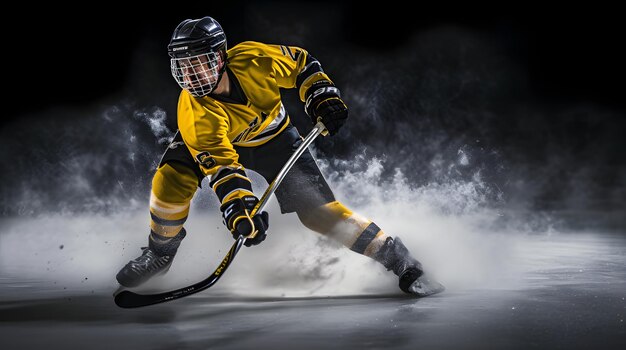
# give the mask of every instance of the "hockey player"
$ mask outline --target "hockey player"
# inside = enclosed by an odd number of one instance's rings
[[[258,199],[253,192],[245,169],[255,170],[270,183],[302,140],[281,101],[280,88],[296,88],[308,115],[314,123],[321,120],[330,135],[335,135],[348,118],[348,110],[337,87],[323,70],[319,62],[304,49],[292,46],[263,44],[258,42],[244,42],[228,49],[225,33],[219,23],[211,17],[184,20],[175,29],[168,47],[172,75],[182,89],[178,103],[178,131],[163,156],[153,178],[150,201],[151,227],[148,242],[141,255],[124,266],[115,277],[122,286],[135,287],[168,270],[186,233],[184,225],[188,215],[191,199],[205,177],[210,177],[209,185],[217,194],[224,223],[235,239],[241,235],[248,236],[256,231],[256,236],[245,241],[246,246],[257,245],[265,239],[269,223],[268,212],[250,214]],[[295,212],[303,225],[312,230],[339,241],[352,250],[376,260],[399,277],[399,286],[402,291],[423,296],[443,290],[442,286],[423,277],[422,265],[412,257],[400,239],[390,237],[373,222],[349,209],[336,200],[310,152],[306,149],[275,192],[282,213]]]

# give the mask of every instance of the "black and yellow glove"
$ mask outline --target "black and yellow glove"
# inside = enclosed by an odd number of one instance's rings
[[[307,91],[305,103],[305,110],[314,124],[321,120],[331,136],[336,134],[342,125],[346,122],[348,115],[348,108],[341,98],[339,90],[331,83],[326,81],[322,81],[312,85]]]
[[[240,198],[236,198],[227,202],[220,206],[224,222],[226,226],[232,234],[235,240],[242,235],[245,237],[249,236],[256,232],[254,237],[246,239],[244,245],[248,247],[252,245],[257,245],[266,239],[266,232],[269,227],[269,217],[268,213],[264,211],[251,217],[250,214],[259,200],[254,196],[245,196]]]

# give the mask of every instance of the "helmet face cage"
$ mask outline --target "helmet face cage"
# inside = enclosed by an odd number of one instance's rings
[[[188,57],[175,58],[171,58],[171,72],[174,78],[181,88],[186,90],[191,93],[194,97],[202,97],[207,95],[213,91],[218,84],[223,67],[223,59],[219,51],[210,51],[210,52]]]

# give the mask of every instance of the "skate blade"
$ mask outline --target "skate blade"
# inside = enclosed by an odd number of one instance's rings
[[[128,289],[128,288],[118,284],[118,288],[114,291],[113,296],[114,297],[121,292],[127,289]]]
[[[445,287],[441,284],[433,279],[427,276],[422,276],[416,280],[409,288],[410,292],[420,297],[424,297],[439,293],[444,291]]]

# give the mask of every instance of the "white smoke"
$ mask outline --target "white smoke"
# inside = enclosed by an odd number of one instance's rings
[[[492,228],[500,216],[497,212],[483,207],[483,194],[487,187],[477,175],[471,182],[454,182],[412,187],[400,170],[381,182],[384,160],[356,157],[349,162],[343,160],[323,161],[319,163],[338,199],[355,211],[373,220],[389,235],[399,236],[417,259],[451,291],[472,288],[502,288],[519,283],[520,268],[515,264],[526,241],[521,236]],[[50,214],[27,219],[21,218],[2,220],[0,236],[0,274],[24,281],[36,281],[49,292],[112,293],[117,287],[114,276],[125,263],[140,253],[139,248],[147,243],[149,217],[147,204],[132,202],[114,214]],[[246,296],[315,296],[401,293],[397,287],[397,277],[377,263],[303,227],[294,214],[281,215],[276,200],[272,198],[268,207],[270,214],[270,232],[267,240],[257,247],[243,248],[221,281],[210,292]],[[215,195],[204,188],[195,195],[187,225],[188,234],[169,273],[150,282],[145,289],[160,290],[181,287],[206,278],[217,266],[233,240],[222,224]],[[258,175],[253,174],[255,193],[261,193],[267,185]],[[354,170],[365,167],[367,171]]]
[[[174,133],[167,127],[166,123],[167,119],[167,115],[166,111],[158,107],[154,107],[150,109],[137,110],[133,112],[133,116],[138,119],[146,123],[147,123],[155,137],[158,139],[159,144],[166,144],[170,142],[174,135]]]

